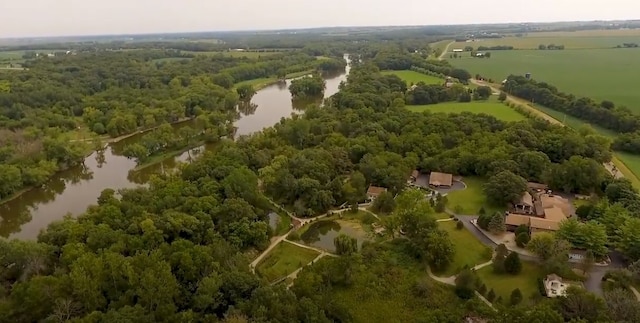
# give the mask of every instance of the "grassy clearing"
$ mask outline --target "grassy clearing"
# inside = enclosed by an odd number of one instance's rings
[[[433,214],[433,216],[434,218],[439,220],[442,219],[449,219],[452,217],[449,214],[445,213],[437,213]]]
[[[640,43],[640,30],[588,30],[586,31],[564,32],[547,32],[529,33],[522,37],[508,37],[493,39],[483,39],[468,43],[456,43],[456,47],[472,46],[476,48],[480,46],[487,46],[510,45],[517,49],[538,49],[539,44],[550,45],[548,44],[564,45],[566,49],[582,49],[605,48],[612,48],[625,43]]]
[[[438,319],[435,314],[436,309],[446,306],[460,309],[460,316],[464,315],[464,307],[459,299],[453,294],[451,286],[437,283],[427,276],[424,265],[408,255],[410,247],[405,240],[397,239],[391,243],[377,245],[371,257],[364,257],[362,265],[351,266],[351,284],[347,287],[334,287],[331,293],[332,299],[350,314],[353,322],[434,322],[441,321],[442,317]],[[329,259],[325,257],[320,261],[340,261],[337,259]]]
[[[0,60],[20,60],[24,59],[22,57],[25,53],[25,51],[0,51]]]
[[[385,75],[396,75],[399,77],[409,85],[418,83],[419,82],[423,82],[426,84],[443,84],[444,80],[433,76],[427,75],[413,71],[407,70],[403,70],[401,71],[383,71],[382,74]]]
[[[280,236],[288,232],[291,228],[292,219],[290,217],[279,210],[274,210],[279,216],[279,221],[275,230],[275,234],[279,236]]]
[[[483,206],[486,212],[493,212],[504,211],[504,209],[491,206],[487,203],[486,196],[483,190],[483,186],[486,180],[476,177],[464,177],[463,182],[467,185],[467,189],[452,192],[447,195],[448,201],[448,208],[455,211],[459,207],[461,212],[459,213],[466,215],[473,215],[478,214],[478,212]]]
[[[257,265],[256,270],[257,273],[271,282],[275,281],[290,274],[299,268],[307,264],[317,257],[319,253],[309,249],[302,248],[284,241],[279,244]]]
[[[553,51],[529,50],[493,51],[490,59],[465,58],[449,60],[453,65],[467,69],[473,74],[477,73],[498,82],[511,74],[523,74],[530,72],[535,80],[551,83],[561,91],[580,96],[586,96],[598,100],[610,100],[619,105],[624,105],[636,112],[640,113],[640,92],[635,90],[636,71],[640,69],[640,49],[591,49],[587,50],[575,50]]]
[[[430,111],[434,113],[461,113],[465,112],[478,113],[483,113],[504,121],[521,121],[526,119],[523,115],[492,98],[492,99],[485,101],[475,101],[466,103],[456,102],[448,102],[431,105],[423,105],[407,106],[405,107],[411,111],[416,112]]]
[[[522,262],[522,269],[521,273],[517,275],[501,274],[495,274],[491,265],[476,271],[481,280],[486,286],[488,291],[493,289],[497,297],[500,296],[505,303],[509,301],[511,293],[515,288],[519,288],[523,296],[523,302],[527,302],[532,294],[539,294],[537,283],[537,278],[542,277],[543,275],[541,268],[534,264],[526,262]]]
[[[455,253],[453,261],[445,271],[436,274],[446,277],[451,276],[457,273],[466,266],[470,268],[483,263],[491,259],[491,250],[475,238],[468,230],[464,228],[460,230],[456,229],[456,221],[438,222],[439,227],[447,232],[455,248]]]

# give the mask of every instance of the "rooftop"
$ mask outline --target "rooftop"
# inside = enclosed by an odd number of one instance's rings
[[[544,210],[545,219],[552,221],[559,222],[561,222],[567,219],[566,215],[562,209],[556,206],[553,206],[553,207],[545,209]]]
[[[429,185],[438,186],[452,186],[453,182],[453,176],[452,174],[436,172],[431,172],[429,180]]]
[[[387,189],[382,187],[378,187],[376,186],[370,185],[367,191],[367,195],[374,196],[378,196],[382,193],[387,191]]]
[[[533,199],[532,195],[528,192],[525,192],[520,199],[520,201],[518,202],[518,206],[519,205],[533,206]]]
[[[555,231],[559,230],[560,222],[555,221],[541,218],[534,217],[530,217],[530,227],[532,228],[546,230],[551,231]]]
[[[528,216],[517,214],[509,214],[505,219],[505,224],[508,225],[518,226],[521,225],[529,225],[530,221],[530,217]]]

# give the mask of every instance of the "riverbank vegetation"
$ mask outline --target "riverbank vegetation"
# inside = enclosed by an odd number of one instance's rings
[[[323,95],[326,85],[324,80],[321,75],[317,74],[313,74],[312,76],[306,76],[296,79],[292,80],[289,89],[293,98],[318,97]]]

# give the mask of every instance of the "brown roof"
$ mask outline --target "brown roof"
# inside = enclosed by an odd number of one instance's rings
[[[556,231],[559,229],[560,223],[560,222],[534,217],[530,217],[530,227],[532,228],[546,230],[552,231]]]
[[[544,208],[542,207],[542,203],[539,199],[535,201],[534,202],[534,209],[536,213],[537,216],[543,217],[544,215]]]
[[[561,208],[564,213],[568,216],[572,214],[572,208],[570,202],[566,199],[559,196],[551,196],[547,194],[541,194],[539,198],[540,198],[543,208],[546,209],[556,207]]]
[[[431,172],[429,180],[429,185],[438,186],[452,186],[453,179],[453,175],[452,174],[436,172]]]
[[[544,208],[545,219],[552,221],[559,222],[561,222],[567,219],[566,215],[561,208],[557,207],[558,206],[553,206],[553,207],[545,209]]]
[[[528,188],[535,190],[546,190],[548,186],[545,184],[538,183],[532,182],[528,182],[527,185]]]
[[[367,195],[376,197],[380,195],[382,193],[387,191],[387,189],[386,188],[378,187],[370,185],[367,191]]]
[[[525,192],[520,199],[520,200],[518,203],[518,205],[522,205],[533,206],[533,198],[529,192]]]
[[[529,225],[530,221],[530,217],[528,216],[521,215],[517,214],[509,214],[505,219],[505,224],[508,225],[518,226],[523,225]]]
[[[417,170],[413,170],[411,176],[411,177],[416,178],[420,175],[420,172]]]

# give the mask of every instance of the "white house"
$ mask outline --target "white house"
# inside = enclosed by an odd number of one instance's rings
[[[454,53],[458,53],[463,52],[463,49],[454,49],[452,50]]]
[[[544,285],[547,296],[551,298],[562,296],[566,296],[566,291],[569,285],[562,282],[562,278],[554,274],[551,274],[546,277],[544,281]]]

